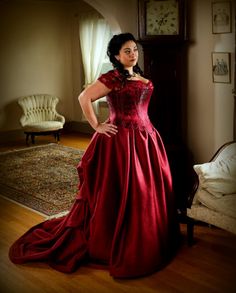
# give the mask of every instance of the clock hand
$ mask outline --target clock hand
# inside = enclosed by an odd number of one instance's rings
[[[168,13],[164,14],[164,18],[168,17],[170,13],[171,12],[166,12]]]
[[[161,18],[159,22],[158,21],[159,26],[162,26],[164,19],[165,18]]]
[[[167,19],[165,18],[169,16],[170,12],[166,12],[168,13],[165,13],[158,23],[160,27],[161,26],[162,26],[164,22],[165,19]]]

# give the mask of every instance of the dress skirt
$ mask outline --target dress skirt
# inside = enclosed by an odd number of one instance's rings
[[[10,249],[9,255],[11,260],[17,264],[35,261],[46,262],[55,269],[65,273],[72,273],[82,265],[93,264],[97,267],[106,268],[112,276],[119,278],[136,277],[152,273],[166,265],[174,256],[179,240],[179,225],[177,219],[175,200],[173,192],[171,174],[165,150],[161,138],[156,130],[150,131],[118,126],[118,133],[110,138],[102,134],[95,133],[77,168],[79,177],[78,195],[68,215],[60,218],[47,220],[33,227],[16,241]]]

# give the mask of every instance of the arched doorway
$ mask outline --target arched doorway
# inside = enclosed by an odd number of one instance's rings
[[[112,33],[115,34],[120,33],[121,31],[120,25],[118,23],[115,18],[111,13],[107,11],[106,6],[105,8],[104,3],[103,1],[89,0],[82,0],[98,11],[107,21],[111,28]]]

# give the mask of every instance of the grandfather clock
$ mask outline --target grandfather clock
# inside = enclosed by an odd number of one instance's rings
[[[142,45],[144,57],[144,75],[151,79],[154,85],[154,91],[150,102],[149,111],[149,115],[152,122],[161,135],[166,148],[170,164],[173,180],[174,189],[176,194],[178,208],[182,211],[186,208],[188,191],[190,188],[191,178],[188,178],[191,165],[188,151],[186,145],[186,87],[187,83],[186,76],[186,54],[187,40],[186,27],[187,11],[186,0],[139,0],[139,43]]]

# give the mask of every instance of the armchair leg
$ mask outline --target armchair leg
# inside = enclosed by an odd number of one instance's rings
[[[30,134],[28,133],[26,133],[26,145],[29,145],[29,138]]]
[[[57,134],[57,141],[60,141],[60,131],[58,131]]]
[[[29,136],[31,139],[32,144],[35,144],[35,138],[36,136],[47,135],[53,135],[54,138],[56,142],[60,141],[60,130],[56,130],[58,131],[53,131],[37,132],[24,132],[26,136],[26,143],[27,145],[31,144],[29,142]]]
[[[195,223],[193,219],[188,217],[187,218],[187,237],[188,245],[191,246],[194,244],[194,223]]]
[[[31,134],[31,140],[32,144],[35,144],[35,138],[34,134]]]
[[[60,134],[59,130],[57,131],[56,131],[52,134],[54,134],[54,139],[55,137],[56,142],[60,141]]]

